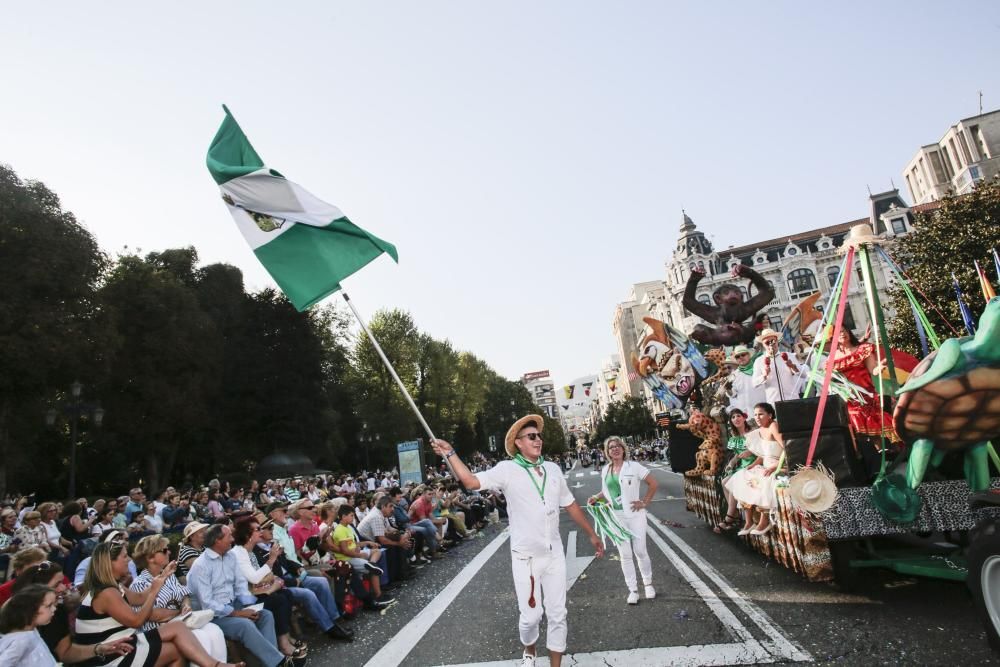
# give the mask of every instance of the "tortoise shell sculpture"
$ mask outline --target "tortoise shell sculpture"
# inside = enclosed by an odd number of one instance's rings
[[[947,340],[916,367],[898,393],[900,397],[893,416],[897,432],[911,447],[907,470],[907,483],[914,489],[922,482],[928,463],[938,465],[946,452],[965,450],[965,477],[972,491],[985,491],[990,486],[986,444],[1000,435],[1000,296],[988,301],[975,336]]]

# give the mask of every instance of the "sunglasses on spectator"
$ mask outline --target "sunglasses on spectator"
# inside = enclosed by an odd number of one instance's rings
[[[169,547],[163,547],[165,548],[159,550],[157,553],[160,553],[165,555],[169,555],[170,550]]]
[[[537,440],[542,440],[542,435],[539,433],[530,433],[524,435],[519,438],[524,438],[528,439],[533,442]]]
[[[54,564],[47,560],[40,563],[36,566],[39,571],[47,571],[52,568]]]

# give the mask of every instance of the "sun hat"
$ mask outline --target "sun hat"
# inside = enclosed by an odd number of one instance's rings
[[[744,345],[738,345],[733,349],[732,354],[734,358],[741,354],[749,354],[751,353],[748,347]]]
[[[898,474],[892,474],[879,478],[872,486],[872,495],[871,502],[883,517],[896,523],[905,524],[913,523],[920,514],[922,499],[914,490],[910,488],[903,476]]]
[[[629,447],[621,437],[616,435],[612,435],[605,439],[603,446],[603,450],[606,457],[610,462],[609,445],[612,441],[618,441],[622,445],[624,454],[623,458],[628,458],[629,454]]]
[[[195,521],[188,524],[184,528],[182,541],[186,543],[194,533],[209,527],[209,524],[202,523],[197,521]]]
[[[760,332],[759,336],[759,340],[762,342],[770,338],[778,338],[779,334],[774,330],[770,328],[765,328]]]
[[[274,501],[267,505],[265,509],[265,514],[269,515],[274,511],[281,509],[285,509],[289,506],[287,502],[278,501]]]
[[[809,512],[817,513],[826,511],[834,504],[838,492],[834,482],[825,467],[818,465],[814,468],[802,468],[795,473],[789,481],[788,492],[796,507]]]
[[[505,438],[505,449],[508,456],[513,457],[517,454],[517,450],[514,441],[520,431],[533,422],[540,433],[543,429],[544,425],[544,421],[542,417],[538,415],[527,415],[514,422],[508,431]]]

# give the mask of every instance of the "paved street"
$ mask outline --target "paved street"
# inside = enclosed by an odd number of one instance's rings
[[[626,591],[614,548],[601,560],[594,560],[588,540],[564,514],[561,531],[568,550],[568,576],[579,574],[569,591],[570,652],[565,665],[717,665],[811,661],[821,664],[867,665],[882,664],[935,665],[995,663],[963,585],[907,578],[890,572],[867,571],[861,595],[846,595],[827,584],[812,584],[753,553],[733,536],[718,536],[684,508],[681,477],[654,463],[660,489],[651,508],[649,542],[658,597],[630,608],[625,602]],[[519,656],[516,603],[511,582],[509,549],[503,523],[453,550],[445,560],[425,569],[398,589],[399,603],[380,616],[363,616],[353,623],[360,638],[350,646],[313,643],[311,664],[334,664],[346,659],[372,667],[446,665],[510,666]],[[573,470],[566,479],[579,502],[599,490],[599,480],[594,470]]]

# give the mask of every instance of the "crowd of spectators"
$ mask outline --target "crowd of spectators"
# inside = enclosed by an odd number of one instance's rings
[[[0,618],[0,664],[111,664],[127,655],[133,665],[167,664],[174,659],[214,667],[229,658],[255,657],[264,667],[300,667],[308,660],[307,627],[334,641],[353,641],[350,621],[366,611],[382,612],[396,603],[395,588],[451,549],[506,516],[506,500],[497,492],[466,492],[442,469],[428,468],[424,484],[401,484],[396,471],[274,479],[237,488],[215,479],[203,487],[163,489],[148,496],[139,486],[120,497],[37,503],[35,496],[7,497],[0,504]],[[496,462],[479,454],[471,459],[474,469],[487,469]]]

